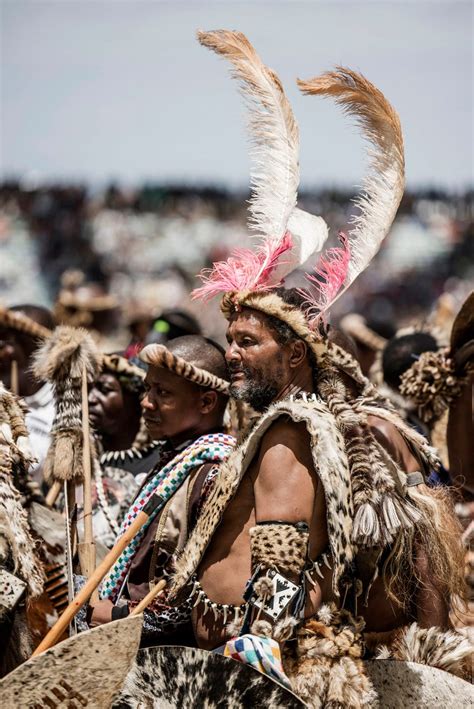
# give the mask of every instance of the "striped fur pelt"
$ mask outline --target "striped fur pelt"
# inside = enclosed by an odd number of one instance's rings
[[[0,324],[8,328],[22,332],[39,339],[43,339],[49,336],[51,332],[49,329],[41,325],[21,312],[10,310],[1,306],[0,307]]]
[[[84,330],[60,325],[35,355],[34,372],[40,380],[50,381],[53,386],[56,403],[56,413],[51,432],[52,440],[44,465],[44,477],[49,483],[53,480],[81,480],[83,476],[83,467],[82,400],[81,393],[83,370],[85,369],[89,383],[94,381],[100,371],[101,357],[89,333]],[[94,451],[94,444],[91,436],[91,450]]]
[[[380,646],[377,652],[377,659],[394,659],[428,665],[451,673],[461,677],[466,677],[467,663],[474,656],[474,646],[467,637],[455,631],[444,631],[437,627],[424,628],[413,622],[411,625],[400,630],[390,646]]]

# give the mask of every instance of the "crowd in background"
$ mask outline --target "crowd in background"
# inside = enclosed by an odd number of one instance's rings
[[[89,190],[83,185],[66,184],[34,186],[11,181],[0,184],[0,302],[7,306],[19,302],[33,302],[51,306],[64,284],[64,273],[81,272],[81,282],[93,285],[94,295],[110,295],[117,305],[113,322],[115,345],[126,346],[127,326],[138,317],[159,314],[163,309],[183,307],[201,318],[204,331],[222,339],[222,322],[214,316],[218,307],[214,304],[203,310],[190,300],[189,293],[196,284],[195,273],[215,260],[226,258],[232,249],[249,243],[249,231],[246,225],[248,194],[210,187],[197,189],[184,186],[146,185],[139,189],[122,189],[112,184],[102,192]],[[392,322],[398,326],[427,316],[434,302],[445,291],[451,292],[460,303],[474,280],[474,193],[455,194],[432,190],[406,193],[390,235],[374,262],[333,309],[334,322],[347,312],[362,312],[372,322]],[[302,208],[324,217],[330,228],[330,243],[334,243],[339,230],[348,230],[354,211],[351,192],[329,190],[301,192],[299,203]]]

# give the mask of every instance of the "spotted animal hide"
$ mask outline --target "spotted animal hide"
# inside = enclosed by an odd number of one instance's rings
[[[206,707],[206,709],[225,709],[229,707],[296,708],[305,706],[295,695],[280,685],[251,667],[220,655],[195,648],[178,647],[152,647],[139,651],[136,662],[126,679],[123,690],[113,705],[113,709],[140,709],[144,707],[152,709],[191,707]]]

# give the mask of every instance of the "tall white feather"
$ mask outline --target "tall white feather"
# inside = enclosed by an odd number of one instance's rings
[[[352,228],[348,235],[351,255],[346,278],[343,286],[327,307],[333,304],[367,267],[379,249],[393,222],[404,191],[404,153],[403,138],[399,118],[396,112],[380,91],[361,75],[347,68],[337,67],[334,72],[329,72],[310,80],[297,82],[301,91],[306,94],[333,97],[346,113],[355,119],[369,143],[370,170],[363,182],[363,190],[354,202],[361,212],[352,219]]]
[[[251,172],[251,183],[254,190],[250,207],[251,218],[249,226],[272,241],[280,241],[286,232],[289,216],[296,205],[299,180],[299,130],[292,111],[278,76],[264,64],[243,33],[224,30],[197,33],[200,44],[211,49],[231,62],[233,68],[232,75],[238,80],[248,108],[249,115],[248,122],[253,162]]]

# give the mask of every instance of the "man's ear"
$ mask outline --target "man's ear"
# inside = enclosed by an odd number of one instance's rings
[[[289,344],[291,348],[289,362],[290,367],[295,368],[299,367],[305,359],[307,354],[307,345],[302,339],[296,339]]]
[[[208,414],[212,412],[215,407],[217,403],[217,393],[213,390],[206,390],[201,393],[200,400],[200,412],[203,414]]]

